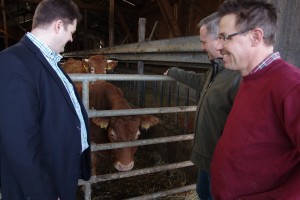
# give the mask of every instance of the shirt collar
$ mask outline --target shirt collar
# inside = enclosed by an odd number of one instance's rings
[[[64,57],[50,49],[45,43],[40,40],[35,36],[32,33],[28,32],[27,31],[26,35],[41,51],[42,53],[46,58],[51,60],[55,62],[56,63],[57,63]]]
[[[252,74],[260,70],[269,65],[274,61],[280,59],[281,59],[280,54],[279,52],[274,52],[276,53],[273,53],[265,59],[252,70],[251,73]]]

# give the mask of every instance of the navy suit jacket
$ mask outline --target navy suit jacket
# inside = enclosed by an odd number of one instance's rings
[[[91,174],[90,159],[90,148],[81,153],[80,122],[70,98],[63,83],[37,47],[25,35],[19,43],[6,49],[0,53],[0,89],[1,93],[0,102],[0,161],[1,187],[3,199],[16,200],[23,199],[46,200],[53,200],[59,198],[62,200],[69,200],[76,199],[76,191],[79,178],[86,180],[90,178]],[[86,125],[88,128],[88,117],[80,99],[79,101]],[[78,99],[78,94],[75,90]]]

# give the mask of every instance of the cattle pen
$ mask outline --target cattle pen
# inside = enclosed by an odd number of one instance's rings
[[[146,69],[153,70],[152,66],[157,66],[156,69],[165,70],[171,66],[187,68],[195,70],[203,69],[207,70],[210,66],[206,53],[200,50],[198,36],[187,37],[155,41],[141,42],[99,49],[76,52],[65,53],[64,57],[79,57],[84,58],[93,55],[104,55],[119,62],[117,69],[120,63],[125,64],[125,70],[134,65],[134,74],[125,74],[122,70],[119,75],[114,74],[98,75],[85,74],[77,75],[71,75],[72,81],[79,81],[83,83],[83,102],[88,109],[88,90],[89,82],[100,80],[123,82],[128,83],[122,86],[127,96],[131,96],[134,101],[137,101],[138,108],[127,110],[113,110],[101,111],[89,110],[89,117],[100,116],[134,115],[143,114],[175,115],[173,125],[177,131],[179,122],[183,122],[184,126],[183,130],[173,136],[166,135],[165,137],[160,137],[129,142],[113,143],[92,146],[92,151],[117,148],[121,148],[127,146],[151,146],[155,144],[161,145],[166,144],[172,145],[176,143],[181,145],[185,149],[187,145],[192,146],[193,134],[188,134],[187,130],[193,120],[187,120],[188,114],[195,111],[197,102],[190,103],[189,98],[193,93],[186,85],[179,91],[181,84],[168,76],[163,76],[163,71],[156,71],[146,76],[144,71],[147,66],[151,66]],[[194,178],[196,178],[196,171],[194,166],[187,158],[179,162],[163,165],[148,167],[125,172],[119,172],[96,176],[93,176],[89,182],[80,181],[79,183],[84,189],[84,199],[87,200],[91,199],[91,185],[95,183],[145,174],[181,168],[194,173]],[[156,191],[151,194],[145,194],[135,197],[131,197],[128,199],[158,199],[176,194],[195,190],[196,185],[192,183],[178,188]],[[142,90],[146,88],[144,84],[154,82],[153,89],[154,93],[160,90],[161,93],[165,93],[166,99],[162,98],[163,94],[153,94],[153,104],[159,103],[159,107],[143,108],[149,99]],[[176,156],[182,154],[189,155],[191,148],[187,150],[173,148],[169,150]],[[128,86],[137,88],[138,93],[132,94],[133,89],[125,88]],[[175,95],[175,102],[172,106],[170,95]],[[179,101],[181,94],[185,97],[181,105]],[[183,119],[178,119],[179,114],[183,115]],[[189,117],[194,116],[193,112]],[[125,198],[115,198],[119,200]],[[135,82],[132,86],[132,80]],[[167,83],[166,87],[163,83]],[[175,84],[175,86],[170,85]]]
[[[169,81],[175,81],[171,78],[166,76],[160,75],[115,75],[117,74],[111,75],[110,74],[104,75],[80,74],[72,74],[71,77],[74,82],[83,82],[83,92],[82,99],[86,108],[89,108],[89,83],[97,80],[118,81]],[[184,161],[182,162],[174,163],[170,164],[147,168],[134,170],[126,172],[122,172],[93,176],[88,182],[80,181],[79,184],[84,186],[84,196],[85,200],[91,200],[91,184],[96,184],[94,183],[105,181],[123,178],[157,172],[192,166],[193,164],[189,161]],[[105,110],[99,111],[87,109],[89,117],[99,117],[97,116],[106,117],[128,115],[153,114],[172,113],[189,112],[193,112],[196,110],[196,106],[178,106],[176,107],[143,108],[122,110]],[[133,141],[92,145],[92,151],[107,150],[126,147],[136,146],[151,145],[156,144],[189,140],[193,140],[193,134],[184,134],[182,135],[156,138],[152,139],[146,139]],[[195,189],[195,184],[190,185],[178,188],[145,195],[139,197],[129,198],[132,199],[151,199],[188,191]]]

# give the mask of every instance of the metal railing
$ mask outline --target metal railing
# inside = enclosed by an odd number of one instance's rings
[[[147,108],[116,110],[104,110],[98,111],[89,109],[89,83],[99,80],[120,81],[175,81],[174,79],[163,75],[127,75],[129,74],[114,75],[104,74],[106,75],[94,74],[69,74],[71,78],[74,82],[83,82],[82,100],[90,118],[95,117],[131,115],[152,114],[172,113],[187,112],[193,112],[196,110],[196,106],[183,106],[169,107]],[[194,165],[189,161],[180,162],[153,167],[110,174],[98,175],[92,176],[89,181],[84,181],[80,180],[78,184],[83,186],[84,190],[84,196],[85,200],[90,200],[92,191],[91,184],[99,182],[146,174],[191,166]],[[194,137],[193,133],[175,136],[155,138],[156,139],[148,139],[124,142],[100,144],[95,144],[91,145],[91,150],[93,151],[113,149],[127,147],[147,145],[188,140],[192,140]],[[139,197],[131,198],[132,199],[151,199],[168,195],[189,191],[195,189],[195,184],[161,192],[160,192]]]

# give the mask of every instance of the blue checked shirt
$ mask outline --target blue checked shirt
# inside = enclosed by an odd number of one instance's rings
[[[77,98],[76,97],[73,86],[62,72],[60,68],[58,67],[57,63],[61,60],[62,56],[61,55],[56,53],[49,48],[46,44],[39,40],[32,34],[28,32],[26,35],[41,51],[44,56],[50,64],[62,81],[69,95],[75,109],[78,117],[80,121],[81,129],[81,140],[82,152],[89,147],[87,140],[87,131],[83,117],[81,110],[81,108]]]

